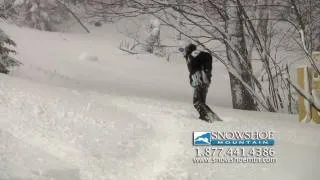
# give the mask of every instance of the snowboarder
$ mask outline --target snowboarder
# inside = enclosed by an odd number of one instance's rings
[[[182,51],[186,60],[189,72],[189,76],[190,84],[194,89],[193,100],[193,104],[195,108],[199,114],[199,119],[209,122],[213,122],[215,120],[222,121],[210,108],[206,103],[207,92],[211,82],[212,72],[212,56],[207,52],[197,50],[197,46],[193,44],[189,44],[184,48],[180,48],[180,51]]]

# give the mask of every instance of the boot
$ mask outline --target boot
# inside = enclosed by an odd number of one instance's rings
[[[210,116],[206,115],[200,115],[199,118],[200,119],[207,122],[212,122],[212,118]]]
[[[213,113],[208,113],[209,119],[212,121],[223,121],[216,113],[212,112]]]

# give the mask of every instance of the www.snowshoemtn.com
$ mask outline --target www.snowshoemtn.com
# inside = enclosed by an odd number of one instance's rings
[[[267,163],[276,163],[277,161],[277,159],[276,158],[268,157],[232,157],[226,158],[208,157],[195,157],[193,160],[194,164],[211,163]]]

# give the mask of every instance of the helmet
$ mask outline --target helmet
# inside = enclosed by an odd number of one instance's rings
[[[189,55],[190,54],[195,50],[196,50],[197,47],[195,47],[197,46],[191,43],[189,44],[185,47],[185,55]]]

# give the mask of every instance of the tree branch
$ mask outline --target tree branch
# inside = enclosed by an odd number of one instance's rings
[[[309,93],[304,92],[304,90],[303,90],[296,85],[290,80],[287,77],[286,79],[287,81],[299,94],[300,95],[310,103],[312,107],[313,107],[318,111],[320,112],[320,107],[316,104],[315,103],[311,96],[307,94]]]
[[[65,8],[77,21],[83,28],[88,33],[90,33],[89,29],[85,26],[73,11],[63,3],[59,0],[56,0],[56,2],[57,2]]]

